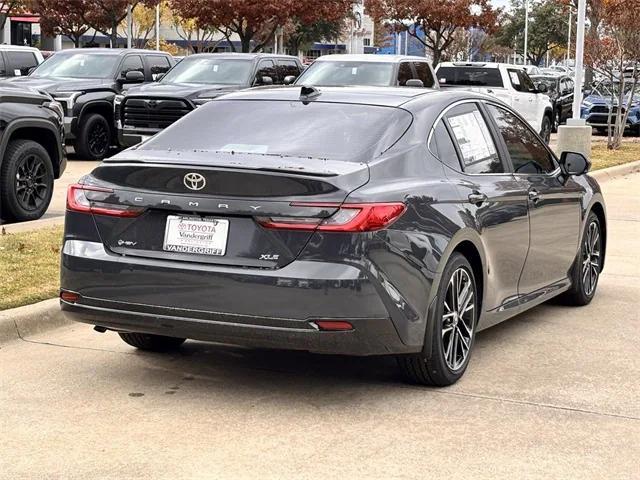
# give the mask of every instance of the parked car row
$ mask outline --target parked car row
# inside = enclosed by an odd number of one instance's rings
[[[89,49],[60,51],[42,64],[42,56],[35,48],[3,46],[0,50],[0,58],[9,68],[13,78],[4,79],[12,86],[28,88],[49,96],[62,106],[64,143],[84,159],[100,160],[108,156],[113,149],[130,147],[146,140],[206,103],[231,92],[252,87],[291,84],[321,87],[338,86],[407,87],[437,89],[443,88],[464,89],[488,94],[515,108],[548,143],[551,132],[570,116],[573,88],[572,80],[564,75],[530,77],[522,66],[492,63],[468,62],[442,63],[434,70],[427,58],[398,55],[332,55],[321,57],[306,69],[297,57],[257,53],[251,54],[197,54],[182,59],[178,64],[170,54],[148,50]],[[28,218],[15,214],[7,215],[12,218]]]

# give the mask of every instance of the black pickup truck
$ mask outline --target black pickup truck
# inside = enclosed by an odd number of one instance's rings
[[[36,91],[0,85],[0,221],[19,221],[34,220],[41,217],[48,208],[52,196],[54,180],[60,177],[66,166],[63,138],[63,119],[64,113],[61,105],[50,96]]]
[[[256,53],[216,53],[212,54],[197,54],[186,57],[156,83],[132,87],[125,94],[117,96],[115,100],[115,117],[120,145],[124,147],[135,145],[165,128],[199,106],[223,94],[253,86],[276,85],[293,82],[304,68],[298,58],[293,56]]]
[[[150,50],[89,48],[65,50],[58,52],[37,67],[29,76],[12,78],[6,81],[12,84],[32,88],[49,93],[64,107],[64,122],[66,143],[74,148],[77,154],[83,159],[100,160],[107,155],[111,146],[117,145],[117,137],[113,119],[113,101],[115,96],[121,93],[131,84],[151,82],[159,75],[168,71],[174,63],[173,57],[163,52]]]

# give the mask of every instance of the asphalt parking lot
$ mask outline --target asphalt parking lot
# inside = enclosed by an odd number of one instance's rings
[[[139,353],[122,343],[114,333],[97,334],[87,325],[71,325],[0,347],[0,478],[115,478],[173,479],[178,478],[341,478],[481,478],[634,479],[640,478],[640,364],[637,360],[640,319],[636,298],[640,297],[640,173],[607,182],[604,186],[609,218],[607,264],[594,302],[580,309],[547,304],[480,334],[468,372],[458,384],[445,389],[429,389],[402,384],[392,358],[354,358],[256,350],[188,341],[177,355]]]

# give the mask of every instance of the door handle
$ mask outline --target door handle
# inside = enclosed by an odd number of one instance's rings
[[[468,198],[469,202],[475,205],[480,205],[486,201],[488,197],[484,194],[477,191],[474,191],[468,195]]]
[[[528,191],[528,197],[531,202],[536,203],[540,200],[540,195],[538,191],[534,189],[532,189]]]

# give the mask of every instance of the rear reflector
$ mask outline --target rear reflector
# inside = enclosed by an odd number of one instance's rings
[[[145,209],[137,207],[132,207],[125,205],[112,204],[103,202],[109,195],[113,193],[112,189],[86,185],[75,184],[68,187],[67,196],[67,210],[69,211],[119,217],[138,217]],[[98,198],[89,198],[89,196],[96,197]]]
[[[338,209],[335,213],[328,218],[306,217],[260,217],[256,218],[259,224],[266,228],[275,229],[302,230],[313,230],[337,232],[363,232],[380,230],[388,227],[400,217],[407,209],[404,203],[378,203],[346,204],[292,203],[291,206],[302,207],[309,207],[314,209],[330,207]]]
[[[348,331],[354,329],[352,324],[346,321],[319,320],[314,322],[320,330],[325,331]]]
[[[62,300],[69,303],[75,303],[80,299],[80,295],[74,292],[65,291],[61,291],[60,296],[61,300]]]

